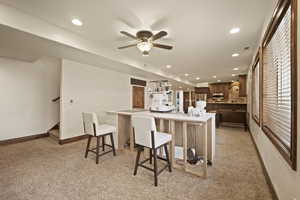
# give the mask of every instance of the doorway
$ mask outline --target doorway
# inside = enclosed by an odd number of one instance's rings
[[[144,87],[136,86],[132,86],[132,105],[133,109],[137,108],[140,109],[144,109],[145,107],[144,91]]]

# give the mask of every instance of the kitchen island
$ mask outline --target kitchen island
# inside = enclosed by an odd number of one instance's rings
[[[200,117],[194,117],[179,113],[155,113],[148,111],[124,110],[126,111],[114,111],[109,113],[117,114],[118,145],[118,149],[123,150],[129,140],[130,151],[134,151],[134,137],[131,122],[131,116],[134,114],[139,114],[153,116],[156,122],[158,131],[172,134],[172,141],[170,150],[172,166],[176,168],[182,168],[186,171],[199,175],[199,173],[194,171],[195,166],[191,166],[187,161],[187,148],[195,148],[196,154],[203,157],[203,175],[206,176],[207,172],[207,162],[213,163],[215,151],[215,114],[211,113],[206,113]],[[180,166],[175,157],[175,146],[183,147],[183,159]]]
[[[205,108],[209,111],[207,112],[212,112],[216,113],[217,122],[218,126],[219,124],[222,126],[239,127],[243,127],[246,131],[247,129],[247,103],[243,102],[238,102],[224,101],[222,102],[207,102],[207,107]]]

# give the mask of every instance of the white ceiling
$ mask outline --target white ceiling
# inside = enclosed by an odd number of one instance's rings
[[[18,9],[52,24],[73,32],[97,44],[108,52],[112,58],[122,56],[128,59],[144,63],[152,67],[158,68],[193,82],[209,82],[217,80],[211,77],[216,74],[218,79],[225,81],[232,79],[231,73],[245,73],[250,63],[259,39],[262,26],[265,16],[272,8],[274,0],[225,0],[221,1],[193,0],[180,1],[170,0],[161,1],[157,0],[104,0],[98,1],[87,0],[83,1],[65,0],[0,0],[0,2]],[[141,29],[155,31],[166,30],[169,34],[168,38],[158,41],[164,44],[172,44],[175,48],[170,51],[153,48],[149,57],[143,57],[136,48],[117,50],[118,46],[134,43],[133,41],[121,35],[119,31],[124,30],[134,34]],[[82,20],[83,26],[79,27],[75,26],[70,22],[74,17]],[[240,33],[233,35],[229,34],[229,30],[234,27],[241,27]],[[240,57],[234,58],[230,57],[234,53],[240,53]],[[166,69],[165,65],[172,65],[172,69]],[[233,71],[233,67],[239,67],[239,71]],[[242,50],[247,46],[251,48],[247,51]],[[185,72],[191,75],[185,78]],[[196,81],[195,77],[200,77],[200,81]]]
[[[67,59],[81,63],[88,64],[94,66],[98,66],[123,73],[129,74],[133,77],[140,78],[148,80],[169,80],[174,90],[179,89],[188,90],[192,90],[193,88],[191,85],[169,79],[164,76],[154,73],[150,72],[146,72],[142,69],[134,68],[134,67],[110,60],[101,56],[87,52],[50,40],[44,38],[38,37],[32,34],[20,31],[4,25],[0,25],[0,57],[19,60],[27,62],[34,62],[44,56]]]

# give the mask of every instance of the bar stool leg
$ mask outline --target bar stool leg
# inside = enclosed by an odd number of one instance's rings
[[[158,183],[157,176],[157,172],[158,174],[157,167],[157,149],[155,148],[151,149],[153,150],[154,166],[154,185],[156,186],[158,185],[157,181]]]
[[[100,140],[100,136],[97,136],[97,142],[96,155],[96,164],[100,163],[99,162],[99,154]]]
[[[113,152],[113,155],[116,156],[115,145],[114,144],[113,133],[110,133],[111,144]]]
[[[102,151],[105,151],[105,135],[103,135],[102,138]]]
[[[141,150],[141,146],[140,148],[139,146],[136,158],[135,166],[134,171],[134,177],[137,173],[137,171],[139,163]]]
[[[88,138],[88,140],[85,154],[85,158],[87,158],[89,150],[91,138],[93,136],[89,135]]]
[[[169,172],[172,172],[170,161],[169,156],[168,147],[167,149],[167,144],[165,144],[164,147],[165,152],[168,165]]]
[[[149,163],[152,164],[152,157],[153,159],[152,153],[152,149],[150,149],[149,154]]]

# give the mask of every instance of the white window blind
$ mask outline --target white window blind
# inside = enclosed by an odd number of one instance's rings
[[[259,97],[260,87],[259,89],[260,81],[260,66],[259,61],[258,61],[254,69],[253,74],[252,80],[253,80],[253,99],[252,101],[253,103],[252,113],[255,119],[259,121],[260,119],[259,120],[260,113],[259,109],[260,101]]]
[[[274,34],[268,45],[264,48],[263,55],[263,124],[264,128],[271,132],[283,145],[290,149],[291,145],[291,8],[289,8]]]

